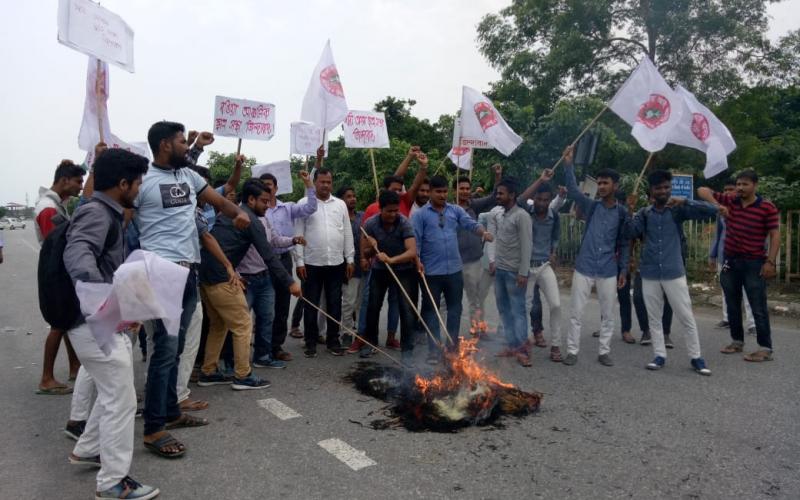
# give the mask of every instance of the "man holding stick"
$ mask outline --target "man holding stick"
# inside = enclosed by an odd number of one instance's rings
[[[416,304],[418,286],[415,268],[416,252],[416,245],[413,228],[407,218],[399,213],[400,198],[398,194],[392,191],[384,191],[379,195],[380,214],[367,221],[363,227],[367,237],[361,238],[361,251],[360,266],[365,273],[370,269],[370,259],[374,260],[369,275],[369,292],[365,337],[372,345],[378,345],[378,327],[380,312],[388,287],[397,285],[389,269],[393,270],[397,279],[414,304]],[[414,341],[414,313],[408,300],[404,297],[399,302],[401,333],[401,356],[404,363],[410,362],[413,353]],[[363,358],[371,355],[372,349],[368,346],[363,346],[358,354]]]

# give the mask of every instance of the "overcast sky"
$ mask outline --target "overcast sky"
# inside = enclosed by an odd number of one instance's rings
[[[124,141],[145,141],[148,127],[159,119],[177,120],[194,129],[212,130],[214,95],[273,102],[276,107],[276,134],[270,142],[244,141],[243,153],[265,162],[289,157],[289,123],[298,119],[303,96],[326,39],[330,39],[350,109],[369,109],[386,95],[418,100],[413,113],[435,121],[442,114],[455,112],[460,104],[460,85],[484,89],[499,76],[477,52],[475,27],[484,14],[501,9],[509,0],[322,0],[289,2],[232,0],[223,1],[107,0],[101,4],[123,17],[135,32],[135,74],[111,66],[109,111],[112,131]],[[0,0],[4,14],[0,20],[0,44],[3,48],[3,71],[0,80],[0,94],[6,118],[0,124],[4,144],[0,186],[0,205],[10,202],[35,203],[39,186],[50,186],[54,168],[63,157],[80,163],[85,155],[76,145],[83,109],[87,56],[57,43],[57,0],[18,1]],[[800,0],[788,0],[768,8],[772,18],[771,38],[800,27]],[[210,149],[228,152],[235,150],[235,139],[219,138]]]

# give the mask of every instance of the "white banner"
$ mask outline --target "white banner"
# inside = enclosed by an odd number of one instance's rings
[[[273,137],[275,129],[275,108],[274,104],[220,96],[216,96],[214,114],[214,134],[221,136],[234,137],[243,139],[268,140]]]
[[[316,155],[317,150],[322,143],[324,135],[325,144],[324,145],[326,158],[328,155],[328,135],[324,134],[322,128],[312,123],[308,122],[299,121],[290,123],[290,154],[305,155]]]
[[[345,146],[351,148],[389,148],[390,145],[384,112],[360,111],[351,110],[345,117],[343,123],[343,127],[345,142]]]
[[[134,45],[133,41],[134,33],[121,17],[96,3],[88,0],[59,0],[58,11],[58,41],[67,46],[81,52],[118,66],[132,73],[134,72]]]
[[[285,194],[293,192],[293,187],[289,160],[283,160],[266,164],[251,166],[251,178],[257,178],[266,173],[270,173],[276,177],[278,185],[277,195]]]
[[[98,77],[98,59],[89,55],[86,83],[86,91],[83,116],[78,139],[78,146],[85,151],[93,151],[94,147],[100,140],[99,126],[102,121],[104,141],[108,144],[112,137],[107,105],[110,88],[110,81],[108,73],[108,65],[100,61]]]
[[[106,139],[108,148],[114,148],[123,149],[133,153],[137,154],[146,158],[150,161],[152,161],[151,153],[147,142],[134,142],[128,143],[123,141],[113,134],[112,134]],[[94,161],[94,147],[88,150],[84,161],[87,167],[90,168]]]
[[[480,140],[488,142],[491,146],[505,156],[509,156],[522,142],[522,138],[513,131],[489,99],[478,91],[466,86],[462,86],[461,127],[462,146],[469,147],[476,147],[476,145],[463,145],[463,138]]]
[[[455,147],[450,150],[447,156],[459,169],[466,170],[471,170],[471,166],[472,149],[467,147]]]
[[[459,148],[457,147],[475,149],[495,149],[487,140],[475,138],[466,137],[462,135],[461,122],[461,118],[456,116],[454,123],[454,128],[452,148]]]

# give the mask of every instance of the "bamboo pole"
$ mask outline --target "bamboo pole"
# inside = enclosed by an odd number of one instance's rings
[[[375,160],[374,156],[374,152],[373,148],[369,148],[369,156],[370,156],[373,175],[376,192],[376,202],[380,192],[378,179]]]
[[[103,97],[101,94],[100,90],[103,89],[103,96],[105,93],[105,77],[101,83],[101,75],[102,63],[98,58],[96,61],[96,72],[95,91],[98,125],[100,142],[105,143],[105,140],[103,126]]]
[[[238,157],[241,153],[242,140],[243,139],[239,138],[237,143],[237,147],[236,156]]]
[[[647,170],[655,153],[651,152],[648,156],[646,161],[635,183],[632,194],[635,196],[638,192],[639,187],[643,177]]]
[[[431,304],[437,316],[440,326],[444,332],[444,336],[448,342],[453,343],[453,340],[451,339],[445,323],[442,318],[438,308],[437,301],[435,301],[426,279],[424,273],[420,273],[424,286],[431,301]]]

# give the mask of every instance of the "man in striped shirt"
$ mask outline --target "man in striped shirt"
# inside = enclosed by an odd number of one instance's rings
[[[704,187],[698,188],[698,197],[719,205],[721,214],[725,216],[727,225],[724,252],[725,258],[720,277],[727,304],[732,342],[720,351],[725,354],[742,353],[744,344],[741,304],[743,287],[751,306],[756,327],[757,342],[760,349],[744,356],[745,361],[759,362],[772,360],[772,346],[766,294],[766,280],[776,277],[776,258],[780,243],[779,226],[779,212],[775,205],[757,194],[758,176],[753,170],[744,170],[736,176],[736,196],[716,192]],[[768,254],[764,247],[764,241],[769,236]]]

